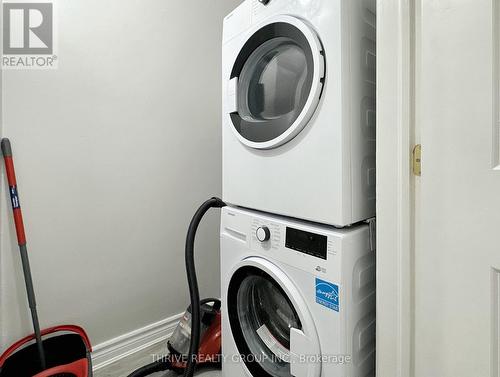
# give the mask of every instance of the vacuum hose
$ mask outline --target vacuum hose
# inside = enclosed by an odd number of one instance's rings
[[[199,225],[205,213],[211,208],[221,208],[227,206],[222,200],[214,197],[204,202],[196,212],[192,219],[188,229],[185,247],[185,260],[190,297],[190,301],[191,321],[191,336],[189,350],[187,357],[187,361],[183,376],[186,377],[193,377],[195,371],[201,334],[201,307],[208,303],[213,303],[214,310],[219,310],[221,306],[220,300],[213,298],[204,299],[200,301],[194,258],[194,246],[196,233]],[[144,377],[156,372],[168,370],[172,369],[172,361],[167,359],[165,360],[159,360],[145,366],[131,373],[128,377]]]
[[[214,197],[204,202],[196,212],[192,219],[188,229],[185,247],[185,260],[192,312],[191,331],[191,335],[189,351],[186,368],[183,375],[185,377],[193,377],[196,365],[196,359],[198,355],[198,351],[200,340],[200,335],[201,331],[200,324],[201,320],[200,315],[201,308],[199,291],[195,265],[194,256],[194,248],[196,232],[201,221],[206,212],[211,208],[221,208],[227,206],[221,199]]]

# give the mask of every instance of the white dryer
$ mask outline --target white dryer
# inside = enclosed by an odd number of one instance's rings
[[[223,96],[223,200],[231,204],[337,226],[346,226],[375,215],[375,38],[376,0],[247,0],[224,19],[222,88]]]
[[[237,208],[225,207],[222,212],[221,229],[223,364],[222,377],[369,377],[375,375],[375,256],[370,247],[369,227],[364,224],[347,229],[338,229],[328,226],[311,224]]]

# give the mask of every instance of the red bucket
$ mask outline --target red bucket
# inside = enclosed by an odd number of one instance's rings
[[[92,377],[92,372],[91,353],[92,349],[88,336],[82,328],[74,325],[63,325],[46,329],[42,331],[43,348],[44,348],[46,357],[46,370],[41,370],[37,347],[35,341],[35,334],[30,335],[20,340],[7,349],[0,357],[0,377]]]

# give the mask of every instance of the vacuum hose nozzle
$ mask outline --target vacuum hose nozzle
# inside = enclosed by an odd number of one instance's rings
[[[193,377],[197,359],[200,340],[201,326],[200,327],[201,319],[201,309],[199,293],[194,257],[194,248],[196,232],[201,221],[206,212],[211,208],[221,208],[227,205],[219,198],[213,197],[202,204],[198,209],[192,219],[188,229],[185,247],[185,260],[192,312],[192,319],[191,324],[192,328],[190,344],[186,368],[183,375],[185,377]]]

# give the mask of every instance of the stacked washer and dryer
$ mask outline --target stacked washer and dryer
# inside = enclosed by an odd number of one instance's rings
[[[373,221],[375,214],[375,167],[376,27],[375,0],[247,0],[224,19],[222,88],[223,92],[223,200],[229,205],[222,210],[221,229],[221,250],[224,377],[264,377],[268,376],[323,377],[366,377],[375,375],[375,259]]]

